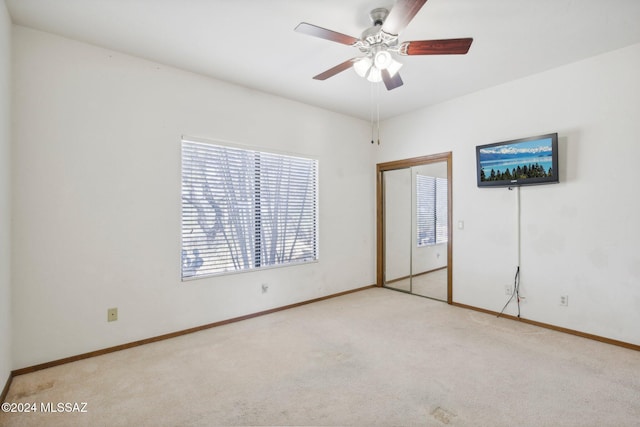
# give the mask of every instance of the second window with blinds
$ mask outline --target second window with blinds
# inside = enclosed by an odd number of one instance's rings
[[[212,143],[182,139],[182,279],[186,279],[317,260],[318,161],[314,159],[259,151]]]

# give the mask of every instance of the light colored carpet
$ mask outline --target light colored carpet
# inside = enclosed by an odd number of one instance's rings
[[[412,277],[412,293],[423,296],[436,299],[443,301],[447,301],[447,269],[442,269]]]
[[[640,419],[640,353],[634,351],[454,307],[438,302],[389,290],[376,288],[172,339],[15,377],[6,402],[87,402],[87,413],[52,413],[0,414],[0,426],[198,426],[233,425],[483,426],[637,426]]]

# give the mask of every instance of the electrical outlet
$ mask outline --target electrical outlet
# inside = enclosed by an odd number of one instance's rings
[[[505,295],[509,295],[509,296],[513,294],[513,289],[511,285],[505,285]]]
[[[118,319],[118,313],[117,308],[109,308],[108,311],[107,316],[107,320],[108,322],[117,321]]]
[[[568,306],[568,295],[561,295],[559,301],[561,306]]]

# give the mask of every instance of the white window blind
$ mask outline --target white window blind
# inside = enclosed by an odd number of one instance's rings
[[[416,177],[416,212],[417,246],[423,246],[444,243],[448,242],[448,204],[447,200],[448,194],[447,183],[447,179],[422,175],[417,174]]]
[[[182,279],[291,263],[313,261],[317,259],[317,192],[318,160],[183,140],[182,145]]]

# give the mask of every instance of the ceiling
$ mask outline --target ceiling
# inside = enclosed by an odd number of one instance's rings
[[[312,80],[312,76],[360,54],[356,48],[293,32],[298,23],[305,22],[357,37],[370,25],[368,12],[375,7],[393,7],[393,0],[5,0],[14,23],[67,37],[205,75],[221,80],[367,120],[371,117],[372,105],[379,105],[380,119],[387,118],[612,50],[640,42],[640,0],[429,0],[400,35],[400,41],[472,37],[474,41],[468,55],[422,56],[401,56],[403,86],[388,92],[382,83],[371,84],[349,69],[325,81]]]

